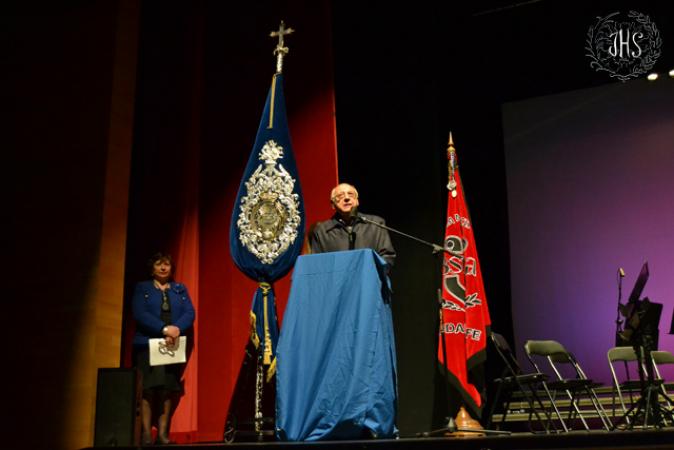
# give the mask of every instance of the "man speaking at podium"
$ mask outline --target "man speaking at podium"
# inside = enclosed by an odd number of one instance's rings
[[[333,440],[368,438],[392,438],[396,436],[397,396],[396,354],[392,319],[390,286],[386,271],[393,264],[396,255],[387,230],[379,227],[385,221],[379,217],[357,213],[358,193],[354,186],[342,182],[332,190],[330,198],[335,214],[331,219],[316,223],[309,232],[308,239],[312,254],[300,256],[294,268],[290,293],[277,348],[277,370],[276,429],[279,440],[296,441]]]
[[[319,222],[312,226],[309,235],[309,242],[311,253],[322,253],[357,249],[370,248],[377,252],[387,262],[389,269],[394,265],[396,255],[387,230],[362,220],[363,216],[370,221],[385,225],[385,221],[381,217],[363,214],[356,212],[359,205],[358,193],[355,187],[346,183],[341,183],[332,189],[330,197],[331,204],[336,213],[327,221]]]

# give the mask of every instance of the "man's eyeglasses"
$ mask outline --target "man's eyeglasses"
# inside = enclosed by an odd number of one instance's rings
[[[333,199],[334,201],[338,202],[342,200],[347,197],[353,199],[357,198],[357,194],[354,192],[343,192],[334,196]]]

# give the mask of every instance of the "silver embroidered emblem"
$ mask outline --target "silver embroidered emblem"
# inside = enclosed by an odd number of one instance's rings
[[[297,237],[301,219],[299,211],[299,196],[292,191],[296,182],[281,164],[277,164],[277,160],[283,156],[283,148],[274,141],[269,139],[261,149],[259,159],[264,161],[264,168],[261,164],[246,182],[246,195],[241,197],[241,211],[237,223],[241,243],[264,264],[271,264],[292,245]]]

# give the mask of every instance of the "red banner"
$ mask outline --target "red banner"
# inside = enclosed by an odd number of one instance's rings
[[[443,268],[438,359],[447,369],[448,381],[461,395],[466,406],[476,415],[480,415],[483,404],[480,392],[471,381],[469,375],[472,370],[484,362],[487,337],[487,330],[491,324],[472,226],[459,173],[455,150],[450,136],[448,155],[449,163],[448,204],[444,245],[450,251],[444,255]]]

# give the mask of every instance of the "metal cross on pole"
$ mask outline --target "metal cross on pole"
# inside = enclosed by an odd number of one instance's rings
[[[278,37],[278,43],[273,53],[277,56],[276,73],[282,73],[282,66],[284,57],[289,51],[288,47],[284,47],[284,36],[293,33],[295,29],[289,28],[291,27],[285,28],[284,21],[281,21],[278,31],[273,31],[270,33],[270,37]]]

